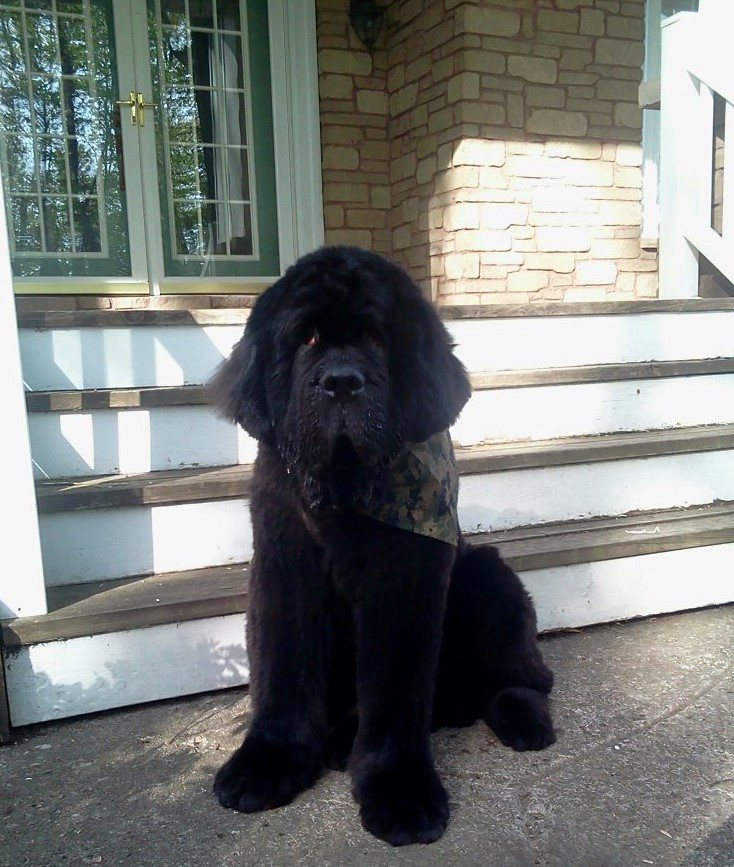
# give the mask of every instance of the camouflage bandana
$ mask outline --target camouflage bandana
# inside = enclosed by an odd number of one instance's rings
[[[407,443],[391,466],[385,499],[378,505],[357,510],[364,514],[388,525],[457,545],[459,531],[457,511],[458,487],[458,475],[449,431],[443,431],[420,443]]]

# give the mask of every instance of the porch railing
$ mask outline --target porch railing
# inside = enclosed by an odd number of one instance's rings
[[[662,29],[660,173],[660,298],[683,298],[698,296],[700,256],[705,257],[727,280],[734,282],[734,69],[734,46],[729,28],[711,16],[693,13],[680,13],[664,21]]]

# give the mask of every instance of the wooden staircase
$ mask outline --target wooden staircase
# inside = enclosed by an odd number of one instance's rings
[[[244,643],[247,603],[247,564],[250,559],[249,490],[255,443],[211,412],[204,383],[241,334],[252,299],[243,295],[150,299],[18,299],[18,311],[49,613],[2,622],[2,641],[11,719],[13,726],[245,683],[248,676]],[[446,309],[443,314],[473,379],[475,393],[453,431],[461,475],[460,518],[472,541],[491,541],[520,573],[536,602],[541,630],[552,630],[733,601],[734,585],[734,302],[711,300]]]

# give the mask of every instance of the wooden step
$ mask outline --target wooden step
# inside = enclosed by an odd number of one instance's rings
[[[473,390],[485,390],[635,380],[643,380],[734,373],[734,358],[715,358],[674,361],[587,365],[572,367],[470,373]],[[186,385],[131,388],[106,388],[67,390],[39,390],[26,393],[26,404],[28,412],[87,412],[91,410],[114,410],[199,405],[206,405],[212,401],[207,385]]]
[[[246,612],[248,565],[237,565],[156,575],[106,582],[50,588],[48,594],[50,612],[46,615],[2,621],[2,640],[6,650],[34,644]],[[734,501],[700,508],[669,510],[532,527],[467,537],[471,544],[489,543],[498,546],[505,559],[520,573],[704,547],[734,543]]]
[[[233,565],[101,582],[50,588],[47,592],[48,614],[35,617],[20,618],[2,622],[2,639],[6,649],[32,644],[143,628],[246,611],[248,564]]]
[[[89,296],[84,295],[36,296],[16,296],[16,307],[18,322],[21,327],[51,327],[39,317],[47,314],[64,313],[85,315],[90,312],[105,314],[128,310],[135,311],[147,310],[153,312],[177,310],[250,309],[258,297],[254,294],[236,294],[191,295]],[[511,304],[444,306],[439,308],[442,317],[451,320],[486,318],[527,318],[553,316],[580,316],[636,314],[670,312],[700,312],[720,310],[734,310],[734,298],[696,298],[690,299],[645,300],[618,302],[582,302]],[[82,323],[85,319],[81,318],[72,324],[72,328]]]
[[[622,433],[544,441],[520,442],[500,442],[475,448],[457,448],[457,461],[461,475],[483,474],[516,469],[527,469],[656,456],[734,449],[734,424],[651,431],[642,433]],[[36,486],[39,513],[44,514],[98,508],[115,508],[146,505],[159,505],[217,499],[240,498],[249,496],[252,472],[249,464],[224,467],[184,469],[137,474],[39,481]]]

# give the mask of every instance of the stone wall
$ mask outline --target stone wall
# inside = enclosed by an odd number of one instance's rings
[[[318,51],[325,234],[327,243],[351,243],[386,254],[392,253],[391,234],[388,227],[391,198],[389,181],[388,104],[386,65],[386,51],[379,49],[370,54],[358,40],[348,22],[349,0],[317,0]],[[384,45],[384,33],[379,43]]]
[[[643,58],[644,0],[394,0],[387,6],[388,26],[372,56],[359,45],[347,22],[347,0],[318,0],[325,210],[327,241],[352,241],[388,254],[405,264],[439,304],[530,302],[534,300],[622,300],[651,297],[657,294],[657,257],[640,249],[641,189],[641,114],[636,102]]]

